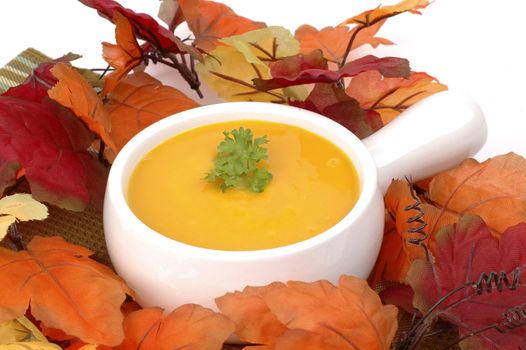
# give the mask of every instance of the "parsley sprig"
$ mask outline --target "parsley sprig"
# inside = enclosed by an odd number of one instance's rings
[[[257,167],[259,161],[268,159],[268,154],[267,149],[261,146],[269,142],[265,136],[260,137],[253,139],[252,129],[240,127],[239,129],[230,131],[223,131],[225,138],[218,146],[218,153],[214,161],[214,169],[206,175],[205,179],[211,182],[219,181],[219,188],[223,191],[229,188],[246,188],[251,191],[259,193],[263,192],[264,188],[272,179],[272,174],[264,167]]]

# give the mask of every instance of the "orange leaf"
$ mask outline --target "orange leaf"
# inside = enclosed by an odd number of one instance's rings
[[[185,110],[193,108],[198,106],[198,104],[178,90],[172,87],[162,85],[160,81],[143,72],[138,72],[124,78],[119,84],[108,96],[109,100],[105,107],[112,125],[110,136],[114,142],[117,150],[120,150],[133,136],[146,127],[163,118]]]
[[[350,29],[344,26],[334,27],[326,27],[319,31],[315,28],[309,25],[302,25],[296,30],[295,35],[296,39],[300,42],[300,49],[302,53],[306,54],[316,49],[321,49],[325,58],[331,61],[340,64],[350,39],[357,30],[357,28]],[[373,47],[377,47],[381,44],[391,46],[392,42],[386,39],[375,36],[378,31],[385,21],[381,21],[374,25],[359,31],[353,41],[352,50],[365,44],[369,44]]]
[[[51,89],[48,92],[49,97],[64,106],[72,110],[76,116],[80,118],[87,125],[89,129],[99,135],[104,142],[109,147],[115,152],[116,148],[109,135],[111,127],[108,117],[104,109],[102,101],[85,79],[69,65],[61,63],[57,63],[51,70],[52,74],[58,79],[58,83]]]
[[[153,349],[160,350],[180,349],[195,350],[216,350],[221,348],[223,343],[234,331],[234,324],[224,316],[198,305],[186,304],[176,309],[166,316],[163,315],[163,310],[159,308],[149,308],[136,311],[128,315],[124,321],[125,339],[115,350]]]
[[[468,159],[456,168],[442,173],[434,177],[431,183],[429,192],[432,200],[442,208],[444,212],[459,214],[471,213],[480,216],[491,230],[493,235],[498,238],[509,227],[522,222],[526,222],[526,159],[514,153],[509,153],[505,155],[498,156],[480,163],[473,159]]]
[[[261,334],[261,338],[252,340],[264,345],[259,349],[320,349],[308,344],[314,338],[316,345],[329,343],[333,347],[322,347],[324,349],[389,349],[397,328],[397,309],[393,306],[383,306],[378,296],[367,284],[364,280],[350,276],[341,276],[338,288],[325,280],[311,283],[300,282],[274,283],[265,287],[250,287],[241,292],[229,293],[216,300],[220,310],[237,323],[236,329],[243,334]],[[269,340],[263,328],[268,326],[278,338]],[[248,315],[251,309],[260,315],[259,321],[257,315]],[[289,328],[281,333],[280,323]],[[267,308],[275,317],[278,322],[269,315]],[[290,341],[291,337],[296,342],[296,346]],[[254,298],[262,299],[256,302]]]
[[[205,51],[212,51],[217,45],[217,41],[222,38],[245,33],[253,30],[265,28],[266,24],[259,22],[255,22],[247,18],[238,15],[230,8],[224,4],[212,1],[196,0],[179,0],[179,5],[188,24],[195,37],[194,43],[196,47]]]
[[[378,7],[373,10],[366,11],[358,15],[348,19],[339,25],[357,24],[364,26],[368,26],[378,22],[384,19],[404,12],[409,12],[419,14],[421,13],[417,9],[422,9],[429,5],[429,1],[425,0],[404,0],[399,3],[395,5]]]
[[[101,94],[103,96],[114,89],[122,78],[128,74],[133,68],[141,64],[143,60],[142,50],[138,44],[133,27],[127,18],[118,11],[114,11],[112,20],[116,25],[115,33],[117,45],[104,42],[102,43],[103,47],[103,57],[106,62],[116,70],[104,77],[105,84]]]
[[[68,243],[59,237],[44,238],[36,236],[29,243],[26,251],[15,252],[0,247],[0,318],[0,322],[24,315],[29,306],[33,316],[44,323],[48,327],[57,328],[88,343],[111,345],[118,345],[124,337],[122,326],[123,317],[120,307],[126,296],[132,292],[117,275],[107,267],[90,259],[91,251],[85,248]]]
[[[385,78],[379,72],[373,71],[368,71],[353,77],[346,91],[348,95],[359,101],[363,109],[373,109],[380,113],[384,124],[389,122],[407,108],[422,99],[440,91],[447,90],[447,86],[439,83],[434,77],[422,72],[411,72],[410,79],[398,78]]]
[[[418,233],[411,233],[409,229],[418,227],[420,223],[409,220],[419,215],[419,211],[407,208],[415,203],[415,199],[411,195],[410,187],[406,181],[394,180],[386,192],[385,203],[389,218],[384,231],[384,239],[378,259],[369,278],[369,282],[373,287],[382,280],[403,283],[412,262],[417,259],[425,259],[425,250],[416,244],[409,242],[423,237]],[[421,199],[420,207],[424,213],[422,220],[428,224],[424,231],[429,235],[428,239],[423,240],[433,251],[434,245],[434,236],[438,229],[448,224],[458,221],[458,215],[449,212],[445,212],[431,204]]]

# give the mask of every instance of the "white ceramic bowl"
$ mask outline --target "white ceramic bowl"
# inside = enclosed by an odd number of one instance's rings
[[[185,303],[197,303],[215,309],[214,298],[249,285],[264,285],[274,281],[300,280],[309,281],[324,279],[335,282],[342,273],[366,278],[375,262],[381,244],[384,221],[383,192],[392,178],[411,176],[416,180],[455,165],[464,158],[473,155],[484,143],[486,136],[486,126],[480,109],[468,99],[447,92],[435,95],[412,107],[394,122],[362,142],[341,125],[327,118],[299,108],[265,103],[246,102],[217,104],[193,109],[161,120],[136,135],[119,153],[111,169],[107,186],[104,207],[104,228],[108,250],[115,269],[137,293],[139,302],[144,306],[160,306],[168,310]],[[175,241],[156,232],[140,221],[132,212],[126,203],[126,192],[129,178],[136,165],[146,153],[165,140],[183,131],[206,124],[247,119],[272,121],[301,127],[332,141],[350,157],[359,174],[361,193],[355,206],[340,222],[323,233],[301,242],[277,248],[254,251],[221,251],[196,247]]]

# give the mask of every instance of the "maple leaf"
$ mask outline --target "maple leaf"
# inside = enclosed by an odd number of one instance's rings
[[[199,48],[205,51],[211,51],[218,45],[218,39],[229,37],[245,33],[253,30],[265,28],[266,24],[259,22],[255,22],[247,18],[238,15],[229,7],[221,3],[212,1],[194,0],[179,0],[179,5],[182,13],[190,29],[193,33],[195,37],[194,45]]]
[[[460,214],[469,213],[480,215],[497,238],[505,229],[520,222],[526,222],[526,160],[513,152],[486,160],[482,164],[473,159],[467,159],[454,169],[441,173],[434,177],[430,184],[429,193],[430,199],[444,212],[451,212]]]
[[[321,49],[325,58],[333,63],[341,64],[347,47],[353,35],[355,36],[351,49],[354,49],[366,44],[370,44],[373,48],[382,45],[390,45],[394,43],[386,39],[375,36],[385,21],[380,21],[374,25],[363,29],[357,32],[357,28],[350,29],[344,26],[332,27],[326,27],[320,30],[306,24],[299,27],[295,32],[295,36],[301,45],[300,49],[302,53],[306,54],[316,49]]]
[[[41,93],[48,90],[37,91],[32,89],[29,80],[27,84],[8,90],[0,99],[0,158],[1,162],[14,163],[25,170],[25,176],[29,182],[34,199],[45,201],[72,210],[82,210],[88,203],[101,204],[104,191],[106,171],[87,151],[93,140],[93,136],[89,132],[69,111],[57,104],[52,103]],[[6,181],[12,184],[12,179]]]
[[[442,91],[447,90],[447,86],[439,83],[437,79],[423,72],[410,72],[409,79],[399,78],[389,78],[383,77],[378,71],[368,71],[359,74],[352,79],[346,90],[347,94],[359,101],[361,106],[365,109],[372,109],[380,113],[383,123],[386,124],[396,117],[403,111],[415,103],[435,93]]]
[[[110,91],[114,89],[118,82],[134,68],[141,64],[144,60],[142,50],[138,44],[135,35],[134,29],[129,20],[119,12],[115,12],[113,18],[116,27],[115,34],[117,44],[115,45],[109,43],[103,42],[103,57],[106,62],[116,70],[104,76],[104,89],[100,92],[103,97]]]
[[[46,206],[35,200],[28,194],[12,194],[14,195],[7,196],[0,199],[0,241],[4,238],[7,233],[9,226],[17,221],[44,220],[48,215],[48,211]]]
[[[102,101],[85,79],[70,66],[63,64],[57,64],[51,70],[52,74],[58,81],[52,89],[48,90],[48,96],[55,101],[68,108],[88,126],[88,128],[100,136],[104,143],[117,153],[117,149],[109,134],[111,127],[111,123],[105,111]]]
[[[416,14],[421,14],[418,10],[427,7],[430,3],[426,0],[404,0],[395,5],[385,6],[381,6],[374,9],[366,11],[356,16],[351,17],[340,24],[340,26],[351,24],[355,24],[363,26],[369,26],[387,18],[397,15],[401,13],[408,12]]]
[[[522,223],[506,230],[499,240],[492,236],[489,229],[479,217],[465,214],[456,225],[447,226],[436,234],[435,264],[422,260],[416,260],[412,265],[407,277],[409,282],[415,293],[414,304],[422,313],[426,313],[440,298],[445,298],[432,312],[458,326],[461,338],[487,327],[484,331],[467,338],[460,343],[462,349],[500,349],[505,350],[518,349],[526,337],[526,327],[513,328],[513,323],[507,327],[505,315],[518,306],[523,308],[526,303],[526,286],[523,282],[513,283],[517,267],[519,273],[526,268],[526,253],[523,248],[526,244],[526,224]],[[483,274],[488,274],[486,282],[478,283]],[[509,285],[502,279],[505,275],[508,280]],[[495,272],[495,278],[489,276],[491,272]],[[521,319],[517,317],[516,322],[520,323]]]
[[[136,311],[128,315],[124,321],[125,339],[115,350],[122,350],[151,349],[164,350],[177,349],[200,350],[213,350],[220,349],[225,341],[232,333],[234,329],[233,323],[224,316],[198,305],[188,304],[179,307],[167,315],[163,315],[163,310],[159,308],[148,308]]]
[[[296,85],[316,83],[334,83],[345,77],[352,77],[366,71],[375,70],[379,72],[385,77],[398,77],[409,78],[410,69],[409,63],[406,59],[391,57],[378,58],[372,55],[368,55],[345,64],[343,67],[336,71],[326,69],[312,68],[307,68],[298,72],[289,75],[285,72],[275,71],[272,79],[265,79],[259,78],[253,79],[254,85],[259,89],[265,91]]]
[[[118,276],[107,267],[90,259],[92,252],[85,248],[68,243],[59,237],[44,238],[36,236],[28,243],[26,251],[16,252],[0,247],[0,286],[0,322],[24,315],[29,306],[33,316],[49,327],[57,328],[88,343],[115,345],[119,344],[124,336],[122,328],[123,315],[119,309],[127,294],[132,295],[133,293]]]
[[[143,72],[138,72],[124,78],[111,93],[108,94],[108,101],[105,105],[105,110],[111,123],[111,129],[110,136],[114,143],[117,150],[120,150],[133,136],[146,127],[161,119],[179,112],[199,106],[196,102],[191,99],[175,88],[163,85],[160,81]]]
[[[377,294],[361,279],[350,276],[342,276],[337,287],[326,281],[308,283],[291,281],[286,284],[276,282],[264,287],[247,287],[241,292],[229,293],[215,300],[221,311],[236,323],[236,334],[243,340],[262,345],[259,349],[313,349],[323,343],[332,347],[320,347],[324,349],[388,349],[395,334],[397,326],[397,309],[393,306],[383,306]]]
[[[306,100],[302,102],[289,101],[290,106],[291,105],[310,110],[328,117],[343,125],[355,134],[357,137],[362,138],[366,137],[382,127],[380,115],[374,111],[367,111],[363,110],[357,101],[346,94],[344,90],[332,84],[316,84]]]
[[[223,98],[233,101],[274,101],[279,100],[284,101],[286,96],[292,97],[297,100],[303,100],[307,94],[305,89],[289,89],[270,92],[260,91],[253,86],[252,80],[259,77],[265,79],[272,78],[268,62],[274,62],[288,56],[296,55],[299,51],[299,44],[289,31],[281,27],[268,27],[229,37],[221,40],[222,45],[217,47],[205,58],[204,62],[196,65],[196,70],[202,79]]]
[[[134,27],[136,35],[140,38],[155,46],[156,49],[164,53],[188,53],[199,59],[201,55],[196,49],[186,44],[169,30],[160,25],[156,20],[147,14],[135,12],[122,6],[117,2],[112,0],[79,0],[80,2],[89,7],[96,9],[101,16],[113,21],[116,12],[118,12],[127,18]]]

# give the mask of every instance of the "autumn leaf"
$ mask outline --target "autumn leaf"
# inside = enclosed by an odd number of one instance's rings
[[[384,237],[377,261],[369,278],[369,283],[374,287],[381,281],[387,281],[405,283],[405,278],[411,264],[415,259],[424,259],[426,255],[424,249],[415,242],[420,240],[429,247],[434,248],[434,235],[439,228],[455,222],[460,218],[458,214],[443,211],[419,197],[413,198],[410,187],[405,180],[393,180],[386,193],[384,201],[387,213],[386,225],[384,231]],[[419,216],[419,210],[410,208],[416,203],[417,199],[422,203],[418,206],[423,212],[422,221],[428,225],[423,230],[428,236],[427,238],[417,232],[411,232],[411,229],[416,229],[422,224],[411,219]]]
[[[101,93],[103,97],[110,91],[114,89],[118,82],[134,68],[141,64],[144,60],[142,51],[136,40],[134,29],[129,20],[119,12],[115,12],[113,18],[116,27],[115,34],[117,44],[115,45],[105,42],[102,43],[103,47],[103,57],[106,62],[116,70],[104,76],[104,88]]]
[[[352,24],[356,24],[362,26],[370,26],[375,24],[384,19],[397,15],[401,13],[408,12],[416,14],[421,14],[418,10],[427,7],[430,3],[426,0],[404,0],[395,5],[377,7],[376,9],[366,11],[356,16],[351,17],[340,24],[340,26]]]
[[[68,243],[59,237],[44,238],[36,236],[28,243],[26,251],[16,252],[0,247],[0,286],[0,321],[4,321],[23,315],[30,306],[33,316],[49,327],[57,328],[88,343],[111,345],[118,345],[124,337],[122,326],[123,317],[120,307],[127,294],[132,295],[132,291],[107,267],[90,259],[92,252],[85,248]]]
[[[440,298],[446,298],[432,312],[436,315],[449,321],[459,328],[460,338],[488,327],[484,331],[467,338],[460,343],[462,349],[496,349],[505,350],[518,349],[526,337],[526,328],[522,327],[513,328],[513,323],[507,327],[506,322],[506,314],[513,318],[512,311],[516,306],[524,308],[526,304],[526,286],[522,283],[513,283],[516,268],[520,272],[526,268],[526,224],[521,223],[504,231],[500,240],[494,238],[485,223],[478,216],[464,215],[456,225],[445,226],[436,236],[435,262],[433,265],[425,260],[416,260],[412,265],[407,277],[409,282],[415,293],[414,304],[422,313],[426,313]],[[483,276],[487,277],[486,282],[479,282]],[[509,284],[503,280],[505,275]],[[489,277],[494,272],[496,277]]]
[[[357,137],[362,138],[366,137],[382,127],[380,115],[374,111],[367,111],[363,110],[357,101],[346,94],[344,90],[332,84],[316,84],[306,100],[298,102],[294,101],[289,101],[290,105],[303,108],[326,116],[341,124],[354,133]]]
[[[5,161],[0,158],[0,197],[8,187],[13,186],[16,182],[17,173],[20,168],[19,162],[13,161]]]
[[[108,101],[105,105],[105,110],[111,123],[111,129],[110,136],[114,143],[117,150],[121,149],[133,136],[146,127],[159,120],[179,112],[199,106],[198,104],[178,90],[172,87],[164,85],[158,80],[143,72],[138,72],[124,78],[119,84],[108,96]]]
[[[434,177],[430,184],[429,194],[432,201],[444,212],[451,212],[459,214],[470,213],[481,216],[496,237],[500,237],[501,233],[510,226],[526,221],[526,159],[514,153],[503,155],[497,156],[480,163],[473,159],[468,159],[461,163],[457,168],[441,173]]]
[[[0,241],[4,238],[7,233],[9,226],[17,221],[44,220],[48,215],[48,211],[46,206],[35,200],[28,194],[12,194],[14,195],[7,196],[0,199]]]
[[[89,7],[96,9],[101,16],[113,21],[114,15],[118,12],[127,18],[133,26],[136,34],[140,38],[155,46],[155,48],[164,53],[188,53],[195,57],[200,59],[201,54],[194,48],[186,44],[180,39],[175,36],[174,33],[160,25],[156,20],[147,14],[135,12],[122,6],[117,2],[112,0],[79,0],[80,2]]]
[[[313,349],[322,344],[331,345],[326,349],[389,349],[397,328],[397,311],[395,307],[382,305],[377,294],[361,279],[350,276],[342,276],[337,287],[326,281],[320,281],[311,283],[299,282],[289,282],[285,284],[277,282],[265,287],[247,287],[241,292],[229,293],[219,299],[215,299],[220,311],[236,323],[236,334],[243,340],[263,345],[257,349]]]
[[[298,72],[289,75],[284,72],[276,72],[276,75],[273,74],[272,79],[257,78],[253,80],[255,86],[259,89],[265,91],[296,85],[316,83],[333,83],[345,77],[352,77],[366,71],[374,70],[379,72],[385,77],[399,77],[408,78],[410,72],[409,63],[406,59],[391,57],[378,58],[372,55],[368,55],[345,64],[343,67],[336,71],[326,69],[312,68],[307,68]]]
[[[1,345],[1,349],[4,350],[62,350],[58,345],[46,342],[34,341],[30,342],[18,342],[9,344]]]
[[[359,101],[361,106],[365,109],[372,109],[380,113],[383,123],[386,124],[396,117],[403,111],[415,103],[435,93],[442,91],[447,90],[447,86],[439,83],[437,79],[423,72],[411,72],[408,79],[394,77],[390,78],[383,77],[378,71],[372,71],[363,72],[352,78],[352,79],[346,90],[347,94]]]
[[[195,36],[194,45],[198,48],[208,52],[212,51],[218,45],[218,39],[229,37],[245,33],[253,30],[265,28],[266,24],[259,22],[255,22],[247,18],[238,15],[230,8],[224,4],[212,1],[194,0],[179,0],[179,5],[189,27]]]
[[[136,311],[128,315],[124,321],[125,339],[115,350],[128,350],[149,349],[164,350],[177,349],[200,350],[215,350],[220,349],[225,341],[232,333],[234,329],[234,324],[224,316],[195,304],[187,304],[177,308],[167,315],[163,315],[163,310],[159,308],[148,308]]]
[[[104,143],[115,152],[117,151],[116,147],[109,134],[111,129],[111,124],[103,105],[102,101],[85,79],[70,66],[63,64],[57,64],[51,70],[52,74],[59,81],[48,92],[49,97],[65,107],[69,108],[72,111],[88,126],[88,128],[100,136]]]
[[[267,79],[271,78],[268,62],[274,62],[285,57],[292,56],[299,52],[299,44],[289,31],[281,27],[268,27],[268,28],[251,31],[243,34],[228,37],[221,40],[222,45],[217,47],[205,58],[204,62],[196,65],[196,70],[200,77],[204,81],[222,97],[231,101],[283,101],[287,96],[292,97],[296,100],[303,100],[307,94],[304,88],[280,90],[269,92],[260,91],[253,86],[252,80],[256,78]]]
[[[106,169],[87,152],[94,138],[80,121],[68,110],[52,102],[47,99],[47,90],[37,91],[30,86],[31,79],[27,83],[10,90],[0,97],[0,136],[3,145],[0,149],[0,161],[18,165],[25,170],[25,176],[29,182],[33,196],[36,200],[45,201],[72,210],[82,210],[88,203],[101,204],[105,185]],[[6,179],[7,184],[12,183],[13,179]]]
[[[341,64],[342,60],[351,37],[355,36],[351,49],[357,48],[363,45],[368,44],[375,48],[380,45],[390,45],[394,43],[386,39],[375,36],[385,21],[381,21],[376,24],[359,31],[355,28],[350,29],[344,26],[332,27],[326,27],[320,30],[306,24],[299,27],[295,32],[295,36],[301,45],[300,52],[306,54],[316,49],[321,49],[325,58],[333,63]]]

